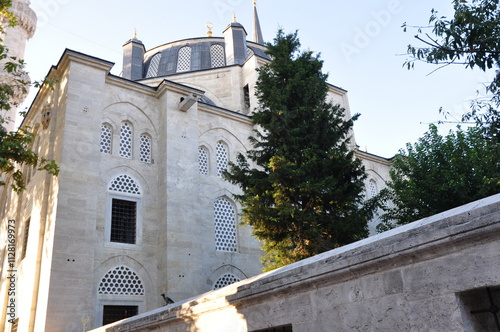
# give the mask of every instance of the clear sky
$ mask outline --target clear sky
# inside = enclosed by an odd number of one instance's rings
[[[403,68],[407,45],[415,42],[414,31],[405,33],[401,27],[403,22],[413,25],[426,25],[433,7],[443,15],[452,16],[451,0],[359,0],[355,1],[321,0],[296,1],[292,0],[258,0],[257,6],[264,39],[271,42],[280,26],[286,32],[298,31],[302,47],[321,54],[330,83],[348,90],[351,113],[362,113],[355,125],[355,139],[361,149],[385,157],[391,157],[408,142],[414,143],[428,128],[428,123],[443,119],[438,112],[440,106],[458,117],[467,110],[468,101],[474,97],[489,76],[479,71],[472,71],[459,65],[447,67],[429,75],[436,67],[423,63],[417,64],[415,71]],[[206,22],[213,22],[215,36],[222,36],[222,31],[232,20],[233,12],[252,38],[253,0],[145,0],[141,1],[121,0],[31,0],[31,6],[39,16],[36,34],[28,43],[26,51],[27,69],[34,80],[42,79],[67,48],[114,62],[113,74],[120,74],[122,62],[122,45],[132,37],[134,28],[147,49],[172,41],[188,38],[206,36]],[[443,134],[455,125],[442,128]]]

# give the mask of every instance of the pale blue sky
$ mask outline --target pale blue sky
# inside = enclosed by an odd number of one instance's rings
[[[427,76],[435,67],[422,63],[415,70],[409,71],[403,68],[407,44],[414,43],[413,32],[404,33],[401,27],[403,22],[413,25],[426,25],[432,8],[449,17],[452,12],[451,0],[385,0],[331,1],[259,0],[257,6],[265,41],[271,41],[280,26],[287,32],[298,31],[303,48],[321,53],[324,64],[324,71],[329,73],[329,82],[348,90],[351,113],[362,113],[355,125],[356,142],[363,150],[386,157],[391,157],[408,142],[415,142],[427,129],[427,123],[443,119],[437,112],[441,106],[460,117],[468,105],[464,102],[474,97],[482,82],[487,80],[486,74],[465,69],[461,66],[450,66]],[[248,38],[252,39],[252,0],[146,0],[142,1],[118,0],[31,0],[32,7],[37,13],[39,22],[36,34],[28,44],[26,54],[27,67],[32,79],[41,79],[59,59],[64,49],[68,48],[116,63],[111,73],[120,74],[122,55],[121,46],[132,37],[134,27],[147,49],[172,41],[188,38],[206,36],[206,21],[214,24],[214,36],[222,36],[222,31],[231,21],[234,12],[249,34]],[[444,133],[453,126],[442,127]]]

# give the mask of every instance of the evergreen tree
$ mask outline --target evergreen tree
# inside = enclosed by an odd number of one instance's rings
[[[354,157],[350,138],[353,122],[359,115],[345,120],[345,109],[327,102],[327,75],[321,72],[323,62],[312,56],[311,52],[299,52],[300,43],[296,33],[285,35],[281,29],[272,43],[266,46],[272,61],[260,68],[256,89],[259,107],[253,114],[252,119],[256,129],[250,138],[253,148],[246,156],[239,155],[237,164],[232,163],[226,177],[229,181],[240,186],[243,193],[235,196],[243,205],[243,223],[251,225],[255,236],[262,241],[265,254],[262,260],[267,270],[282,266],[358,240],[367,236],[367,222],[372,216],[373,206],[364,205],[364,169],[360,161]]]

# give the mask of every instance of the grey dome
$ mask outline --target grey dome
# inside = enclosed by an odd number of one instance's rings
[[[143,77],[148,78],[172,75],[184,72],[203,70],[222,67],[227,65],[225,50],[225,39],[220,37],[207,37],[201,38],[187,39],[166,44],[155,48],[146,52],[143,68]],[[261,57],[269,58],[265,51],[265,47],[256,43],[247,41],[247,58],[255,54]],[[231,23],[235,25],[240,23]]]

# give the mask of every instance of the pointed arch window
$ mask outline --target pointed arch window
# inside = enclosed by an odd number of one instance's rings
[[[159,54],[155,54],[151,59],[150,62],[146,76],[146,78],[155,77],[157,76],[159,66],[161,57],[161,53],[157,53]]]
[[[222,142],[218,142],[216,146],[216,153],[217,161],[216,159],[217,169],[217,176],[222,177],[222,176],[225,170],[226,171],[228,164],[229,157],[227,156],[229,155],[227,146]]]
[[[378,192],[377,186],[374,180],[370,180],[369,183],[369,197],[372,198],[376,196]]]
[[[102,317],[102,324],[105,325],[139,314],[139,309],[144,310],[144,301],[145,289],[142,281],[136,272],[126,266],[121,265],[109,270],[100,281],[97,292],[100,306],[100,311],[97,315]]]
[[[152,159],[152,155],[151,150],[152,150],[151,145],[151,139],[149,135],[143,134],[140,137],[140,161],[146,163],[151,163]]]
[[[138,244],[141,237],[141,202],[140,197],[141,191],[137,182],[128,175],[124,174],[113,179],[108,186],[108,190],[110,191],[108,199],[106,231],[106,240],[112,243],[129,244],[133,245]]]
[[[112,138],[112,129],[110,125],[106,124],[102,124],[101,126],[100,147],[100,152],[104,154],[111,154]]]
[[[181,72],[188,71],[191,69],[191,47],[187,46],[180,48],[178,53],[177,72]]]
[[[199,173],[203,175],[208,175],[209,171],[209,157],[208,150],[204,147],[199,147],[198,153],[199,169]]]
[[[216,251],[237,252],[236,219],[236,212],[232,203],[227,199],[222,197],[216,200],[214,204],[214,213],[215,235],[215,241]]]
[[[213,290],[216,290],[224,287],[234,283],[240,281],[240,278],[239,278],[234,275],[230,273],[227,273],[220,277],[215,283],[213,287]]]
[[[222,45],[218,44],[212,44],[210,48],[211,60],[211,67],[214,68],[221,67],[225,66],[225,59],[224,48]]]
[[[121,126],[120,133],[120,149],[119,153],[120,157],[131,159],[132,157],[132,139],[133,135],[132,126],[131,124],[127,122],[123,122]]]

